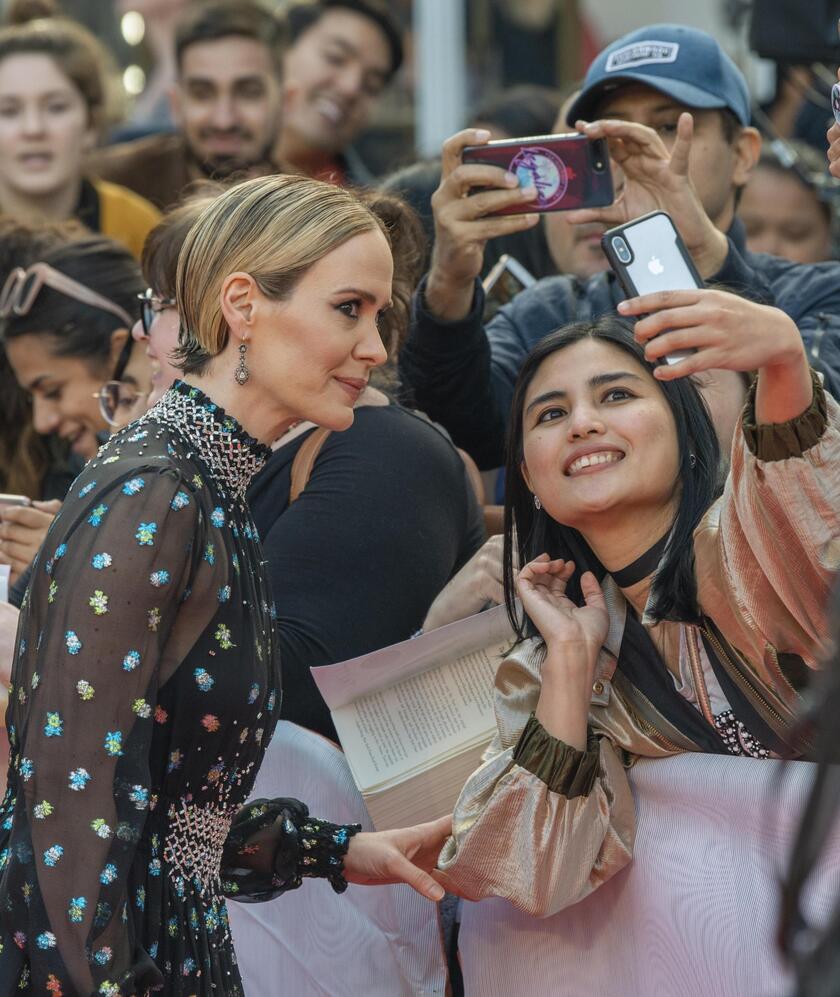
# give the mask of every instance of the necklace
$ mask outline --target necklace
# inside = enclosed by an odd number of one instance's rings
[[[670,531],[662,537],[651,547],[630,564],[619,570],[610,572],[613,579],[620,588],[628,588],[652,574],[657,568],[661,560],[670,535]]]

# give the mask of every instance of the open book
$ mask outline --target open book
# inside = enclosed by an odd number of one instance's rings
[[[376,828],[382,830],[430,820],[450,813],[466,779],[480,764],[482,754],[495,733],[494,682],[497,666],[513,644],[514,636],[503,605],[396,645],[342,663],[310,669],[329,709],[353,776]]]

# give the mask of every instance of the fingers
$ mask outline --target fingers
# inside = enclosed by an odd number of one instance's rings
[[[30,529],[46,529],[52,521],[54,514],[36,508],[32,506],[11,506],[3,509],[0,515],[0,524],[15,524]],[[0,536],[2,536],[2,527],[0,527]]]
[[[630,317],[659,312],[668,309],[694,305],[702,301],[704,296],[721,293],[707,289],[694,289],[677,291],[662,291],[624,300],[617,305],[617,309],[622,316]]]
[[[676,138],[671,150],[670,165],[672,172],[680,176],[688,176],[690,154],[693,135],[693,116],[688,112],[684,112],[679,116]]]
[[[465,129],[452,136],[444,142],[442,149],[442,174],[445,179],[455,168],[461,164],[461,155],[464,148],[470,145],[484,145],[490,138],[490,132],[484,129]]]
[[[581,592],[588,607],[607,610],[606,603],[603,591],[598,581],[592,572],[587,571],[581,577]]]
[[[652,154],[659,158],[668,156],[667,149],[656,131],[645,125],[639,123],[612,119],[605,119],[588,123],[582,121],[576,122],[576,127],[590,138],[606,138],[610,140],[619,139],[626,143],[632,143],[635,152]]]
[[[60,510],[63,502],[57,498],[52,500],[44,501],[33,501],[33,507],[50,514],[54,517]]]

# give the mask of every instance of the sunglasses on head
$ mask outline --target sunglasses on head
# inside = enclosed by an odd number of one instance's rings
[[[46,286],[66,296],[85,304],[113,314],[121,320],[129,331],[134,321],[123,308],[89,288],[67,276],[44,262],[38,262],[25,269],[18,267],[11,271],[0,293],[0,318],[7,318],[11,316],[24,316],[30,312],[41,290]]]
[[[144,293],[137,295],[141,305],[141,320],[143,329],[146,336],[150,333],[151,327],[157,315],[161,312],[169,308],[174,308],[176,304],[175,300],[171,298],[157,296],[150,287]]]

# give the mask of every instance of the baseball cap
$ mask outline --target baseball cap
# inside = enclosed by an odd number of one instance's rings
[[[572,126],[577,119],[591,120],[600,98],[628,82],[641,83],[665,94],[688,107],[702,109],[728,108],[744,126],[750,123],[750,96],[745,77],[713,36],[699,29],[682,25],[664,23],[644,27],[622,37],[602,51],[591,64],[586,74],[580,94],[569,109],[567,120]]]

